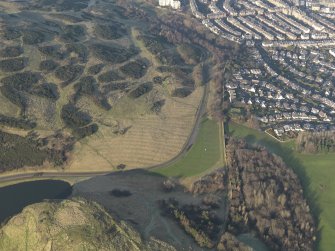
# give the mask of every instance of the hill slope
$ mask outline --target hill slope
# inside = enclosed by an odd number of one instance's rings
[[[70,251],[81,250],[175,250],[174,248],[162,242],[152,239],[146,242],[143,242],[138,232],[137,232],[123,222],[118,222],[109,215],[102,207],[97,204],[80,199],[74,199],[70,200],[65,200],[59,203],[55,202],[45,202],[32,205],[25,208],[22,213],[12,218],[0,231],[0,250],[36,250]]]

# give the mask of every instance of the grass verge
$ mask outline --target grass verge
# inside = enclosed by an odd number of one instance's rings
[[[221,147],[220,138],[220,127],[218,123],[212,120],[206,119],[201,122],[201,126],[195,143],[194,144],[183,158],[175,163],[165,167],[154,169],[153,171],[162,175],[168,176],[179,177],[188,177],[197,175],[204,172],[209,169],[217,167],[223,166],[222,159]]]
[[[335,154],[302,154],[295,151],[295,143],[293,140],[288,142],[282,143],[279,142],[262,132],[234,123],[230,123],[228,130],[230,135],[240,138],[244,138],[248,143],[261,145],[265,147],[270,151],[278,155],[291,167],[295,170],[301,181],[304,189],[305,195],[308,200],[315,218],[318,220],[318,237],[317,250],[322,251],[332,251],[335,245],[335,216],[334,212],[335,204],[335,184],[333,180],[335,176]]]

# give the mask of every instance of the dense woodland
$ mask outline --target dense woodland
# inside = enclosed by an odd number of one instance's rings
[[[249,146],[243,141],[230,139],[227,148],[228,174],[228,192],[230,204],[229,215],[229,225],[228,229],[234,233],[248,232],[252,230],[257,232],[260,238],[274,250],[313,250],[316,232],[315,226],[315,222],[311,214],[309,206],[304,198],[301,185],[297,176],[279,157],[269,153],[266,149],[259,147],[253,147]]]

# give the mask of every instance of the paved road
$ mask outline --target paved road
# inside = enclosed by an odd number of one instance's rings
[[[207,85],[204,85],[204,91],[203,96],[198,107],[195,118],[194,126],[187,140],[178,155],[167,161],[163,163],[152,166],[147,167],[143,167],[143,169],[152,169],[169,165],[175,162],[184,157],[195,141],[199,130],[201,121],[206,112],[208,94],[209,90]],[[112,172],[110,171],[104,171],[96,172],[98,171],[88,172],[70,172],[64,171],[66,172],[41,172],[27,173],[17,174],[5,176],[0,176],[0,183],[3,182],[19,181],[21,180],[37,178],[56,178],[77,177],[91,177],[101,175],[106,175]]]

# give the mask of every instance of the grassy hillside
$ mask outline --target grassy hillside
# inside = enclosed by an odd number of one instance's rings
[[[317,154],[313,155],[307,154],[302,154],[295,151],[295,145],[294,141],[282,143],[263,133],[232,122],[229,126],[229,133],[236,137],[244,138],[250,143],[254,143],[262,145],[274,153],[282,157],[289,166],[293,168],[298,175],[304,187],[305,192],[313,211],[314,215],[319,218],[319,241],[317,250],[322,251],[331,251],[335,245],[335,217],[334,213],[335,203],[335,185],[333,181],[335,174],[335,154]]]
[[[0,250],[18,250],[16,251],[31,250],[39,251],[46,250],[64,251],[97,250],[144,250],[148,251],[153,250],[175,250],[173,247],[160,241],[152,239],[144,243],[138,233],[124,222],[119,222],[114,219],[98,204],[80,199],[64,200],[59,203],[44,202],[28,206],[21,213],[14,217],[0,229]]]

